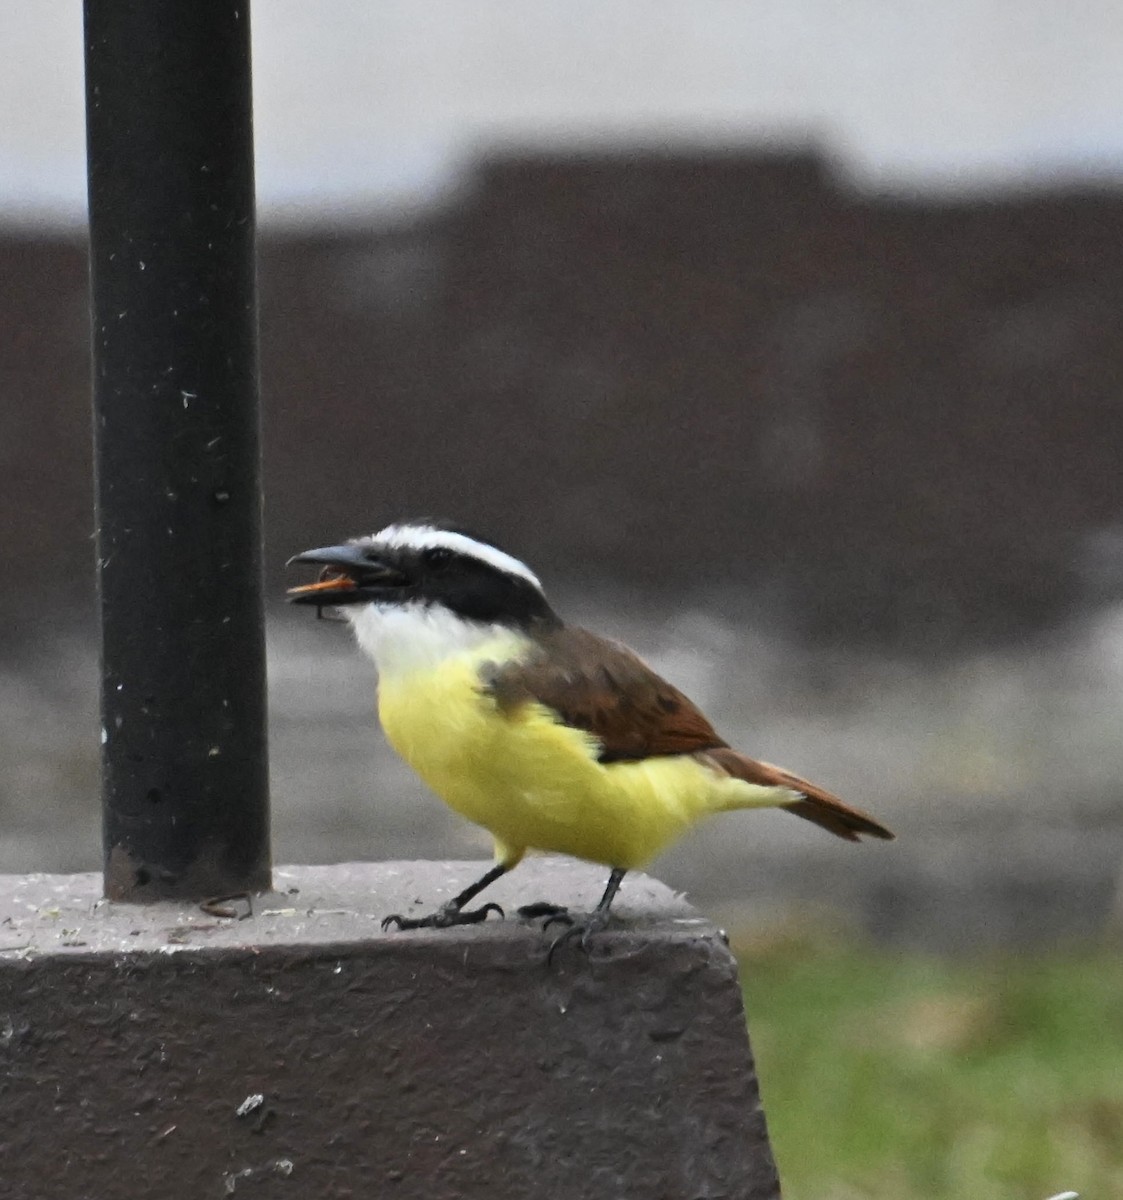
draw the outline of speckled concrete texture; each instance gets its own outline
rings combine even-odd
[[[661,885],[640,875],[625,879],[616,925],[597,937],[589,957],[567,944],[547,968],[548,934],[518,918],[451,930],[383,934],[379,922],[386,913],[428,911],[476,877],[486,863],[388,863],[276,869],[275,892],[199,908],[175,902],[139,907],[100,902],[100,879],[94,875],[0,877],[0,1194],[13,1200],[101,1200],[227,1196],[489,1200],[770,1200],[779,1194],[745,1028],[735,964],[718,931]],[[508,909],[537,898],[588,910],[600,895],[604,871],[557,860],[534,860],[486,893]]]

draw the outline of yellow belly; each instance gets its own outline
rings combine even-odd
[[[506,657],[495,650],[509,647],[485,647],[432,668],[380,680],[379,715],[388,740],[419,775],[454,810],[493,833],[500,859],[516,861],[526,848],[553,851],[628,870],[646,864],[704,814],[753,802],[749,785],[722,777],[687,755],[602,765],[596,761],[598,746],[592,737],[558,723],[549,710],[531,703],[509,715],[500,712],[479,685],[478,668],[483,661]]]

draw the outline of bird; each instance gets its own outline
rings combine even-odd
[[[694,703],[626,646],[565,622],[553,609],[536,573],[497,544],[449,521],[419,517],[390,524],[376,533],[294,555],[287,564],[320,567],[317,581],[288,589],[290,602],[340,610],[378,673],[378,715],[387,740],[431,790],[457,813],[491,833],[494,865],[465,889],[426,916],[386,916],[384,929],[442,928],[480,922],[503,911],[494,903],[468,907],[483,890],[517,866],[528,851],[552,852],[603,865],[611,873],[594,911],[577,920],[564,908],[544,902],[522,906],[520,914],[566,925],[549,950],[574,936],[587,951],[591,936],[608,925],[611,906],[626,873],[648,865],[701,820],[727,811],[777,806],[845,840],[895,837],[881,822],[793,772],[747,756],[728,744]]]

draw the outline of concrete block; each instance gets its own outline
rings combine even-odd
[[[379,921],[386,913],[430,910],[483,870],[477,863],[387,863],[277,868],[273,893],[253,897],[251,917],[237,919],[247,906],[231,901],[225,917],[174,901],[142,907],[101,902],[99,876],[0,876],[0,1194],[7,1200],[200,1200],[243,1195],[258,1200],[396,1197],[402,1200],[773,1200],[779,1193],[756,1084],[734,961],[718,931],[661,884],[629,875],[618,900],[619,925],[599,935],[588,958],[568,944],[546,968],[547,934],[516,918],[453,930],[382,933]],[[602,891],[604,871],[560,860],[534,860],[486,894],[507,907],[544,898],[587,911]]]

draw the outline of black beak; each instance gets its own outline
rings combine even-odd
[[[363,550],[353,543],[310,550],[293,556],[286,565],[299,564],[320,565],[323,569],[317,582],[289,589],[287,593],[290,602],[324,607],[371,601],[401,589],[408,580],[398,569]]]

